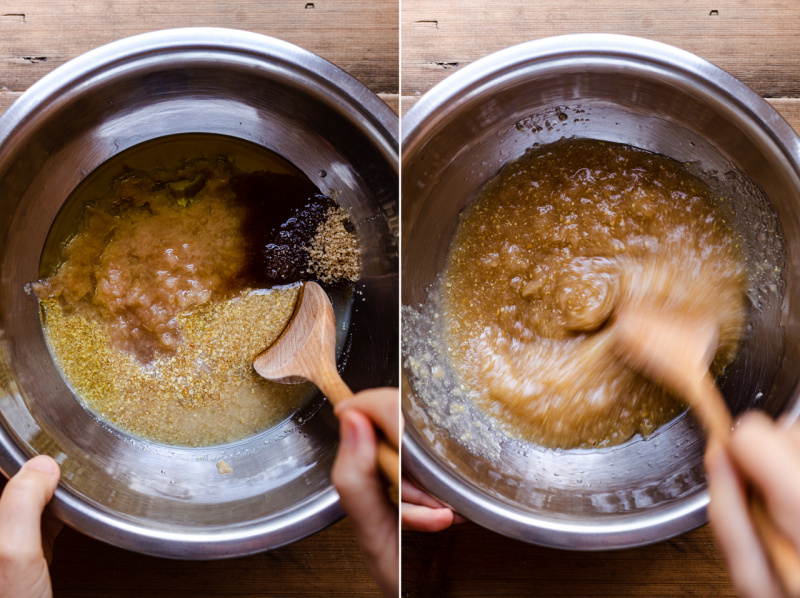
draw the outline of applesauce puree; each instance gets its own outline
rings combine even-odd
[[[245,268],[245,240],[240,231],[246,214],[244,206],[237,203],[230,185],[231,171],[224,161],[194,160],[171,172],[161,171],[153,174],[131,173],[115,180],[106,196],[99,203],[87,207],[79,231],[65,247],[61,264],[55,275],[33,285],[38,297],[59,297],[65,305],[105,321],[111,345],[135,355],[143,362],[151,361],[157,352],[173,353],[180,340],[177,315],[223,296],[233,279]],[[186,197],[186,181],[197,181],[199,188],[191,197]]]
[[[746,268],[734,237],[711,190],[682,165],[665,157],[622,145],[592,140],[564,140],[531,152],[504,167],[462,214],[441,280],[446,341],[452,363],[479,404],[511,434],[554,448],[592,447],[619,444],[638,432],[646,436],[684,410],[681,402],[621,363],[610,349],[608,319],[618,301],[652,301],[659,307],[709,315],[719,322],[721,342],[712,369],[718,373],[736,354],[745,322]]]

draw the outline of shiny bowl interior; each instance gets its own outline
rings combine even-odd
[[[773,415],[786,412],[796,419],[800,371],[800,308],[794,300],[800,289],[800,138],[762,98],[724,71],[684,51],[652,41],[613,35],[574,35],[546,39],[515,46],[485,58],[455,73],[421,98],[402,120],[402,304],[413,307],[425,301],[429,288],[442,268],[460,210],[504,163],[522,155],[527,148],[572,136],[620,142],[693,163],[712,178],[739,180],[743,189],[761,188],[777,214],[779,226],[785,238],[784,295],[770,295],[759,309],[751,305],[751,330],[738,357],[719,384],[735,414],[755,405]],[[703,467],[704,435],[690,415],[681,416],[645,440],[638,436],[618,447],[596,450],[551,451],[508,440],[492,459],[473,452],[443,429],[414,390],[411,372],[404,370],[403,408],[407,423],[404,441],[404,468],[432,493],[473,521],[511,537],[553,547],[575,549],[611,549],[645,544],[677,535],[705,523],[708,498]]]
[[[84,177],[115,154],[152,138],[183,133],[215,133],[240,138],[273,150],[296,165],[323,191],[334,190],[354,224],[362,255],[362,278],[358,285],[339,369],[354,390],[397,382],[397,246],[398,118],[381,100],[343,71],[311,53],[279,40],[241,31],[208,28],[159,31],[115,42],[72,60],[33,86],[0,119],[0,462],[4,474],[13,475],[27,458],[40,453],[52,455],[62,466],[62,480],[51,508],[66,523],[96,538],[131,550],[174,558],[217,558],[246,554],[281,546],[320,530],[342,516],[337,495],[330,482],[330,470],[338,441],[337,423],[327,402],[320,395],[279,426],[238,442],[206,448],[186,448],[163,445],[136,438],[103,423],[79,404],[55,367],[43,337],[37,303],[22,292],[24,283],[38,278],[39,260],[48,231],[65,199]],[[215,463],[222,458],[233,467],[233,474],[218,475]]]

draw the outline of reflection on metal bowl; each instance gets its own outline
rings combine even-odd
[[[783,271],[784,293],[767,292],[750,307],[750,329],[737,360],[718,382],[735,414],[755,405],[774,415],[785,412],[798,416],[797,388],[800,377],[800,310],[794,300],[800,290],[800,139],[786,122],[759,96],[728,74],[693,55],[666,45],[632,37],[590,34],[550,38],[516,46],[491,55],[459,71],[428,92],[404,117],[401,161],[403,204],[402,303],[413,308],[426,300],[428,290],[442,267],[460,210],[505,162],[521,156],[528,147],[572,136],[620,142],[696,164],[699,169],[746,194],[767,195],[786,241]],[[447,417],[448,401],[441,401],[437,414],[415,385],[415,373],[407,368],[404,374],[404,469],[436,496],[476,523],[511,537],[553,547],[588,550],[635,546],[669,538],[705,523],[708,497],[702,464],[704,434],[690,415],[680,416],[646,440],[638,436],[617,447],[594,450],[553,451],[505,438],[492,456],[476,451],[436,422]]]
[[[396,383],[397,371],[397,260],[397,117],[379,99],[343,71],[311,53],[279,40],[241,31],[208,28],[159,31],[115,42],[69,62],[34,85],[0,118],[0,270],[2,277],[0,308],[0,470],[12,476],[26,459],[38,453],[52,454],[61,465],[63,476],[53,504],[54,512],[68,524],[98,539],[139,552],[177,558],[222,558],[276,548],[320,530],[342,516],[329,474],[337,444],[337,423],[328,404],[319,396],[277,427],[238,442],[203,449],[161,445],[127,435],[97,419],[77,401],[55,367],[43,338],[37,303],[24,293],[23,284],[38,277],[40,255],[50,226],[72,190],[89,173],[117,153],[154,138],[185,133],[214,133],[250,141],[276,152],[298,166],[322,191],[334,190],[354,224],[362,255],[362,270],[345,345],[344,377],[354,389]],[[223,478],[215,465],[225,460],[234,470]]]

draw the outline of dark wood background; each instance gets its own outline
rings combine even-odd
[[[552,35],[586,32],[618,33],[645,37],[683,48],[722,67],[760,93],[800,132],[800,3],[793,0],[666,0],[650,1],[614,0],[521,0],[444,2],[429,0],[401,0],[401,112],[405,112],[428,89],[458,69],[490,53],[518,43]],[[433,536],[405,531],[402,540],[403,597],[486,597],[490,596],[619,597],[735,596],[726,568],[708,526],[678,538],[649,547],[607,553],[575,553],[542,548],[502,537],[470,523]]]
[[[397,111],[399,88],[399,6],[397,0],[268,0],[246,1],[172,0],[49,0],[0,1],[0,113],[37,80],[71,58],[110,41],[151,30],[191,26],[217,26],[249,30],[287,40],[316,53],[352,74]],[[360,596],[379,596],[356,542],[350,522],[345,519],[320,533],[287,547],[250,557],[214,562],[184,562],[153,558],[114,548],[66,528],[57,538],[51,571],[56,598],[155,597]]]

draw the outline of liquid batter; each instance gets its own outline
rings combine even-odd
[[[674,160],[629,147],[595,140],[565,140],[528,153],[502,170],[462,214],[441,280],[447,347],[453,365],[480,405],[511,434],[553,448],[597,447],[619,444],[638,432],[646,436],[685,409],[681,402],[621,363],[610,348],[609,319],[619,301],[648,301],[659,307],[714,317],[720,328],[720,345],[711,370],[719,373],[735,356],[745,323],[744,304],[748,276],[739,249],[720,206],[726,199],[715,197],[707,185]]]

